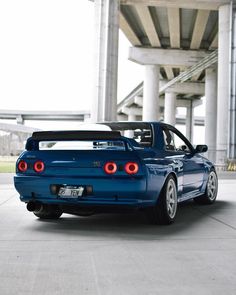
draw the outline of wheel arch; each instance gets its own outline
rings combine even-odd
[[[167,173],[163,183],[162,187],[160,191],[160,195],[159,193],[160,196],[161,194],[162,193],[164,188],[166,184],[166,182],[170,176],[173,176],[174,180],[175,180],[177,192],[178,192],[178,182],[177,175],[173,172],[175,171],[169,171],[171,172]]]
[[[178,187],[178,182],[177,175],[173,172],[175,171],[173,171],[169,172],[166,176],[165,181],[163,185],[163,188],[165,184],[167,179],[169,178],[167,177],[173,176],[174,179],[176,184],[176,187]]]

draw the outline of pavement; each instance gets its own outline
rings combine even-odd
[[[25,205],[20,202],[12,183],[12,174],[0,174],[0,295],[40,294],[49,295],[59,294],[81,295],[85,294],[110,295],[167,295],[171,294],[192,295],[232,295],[236,295],[236,178],[219,180],[219,192],[217,202],[210,206],[198,206],[191,201],[179,206],[176,222],[170,226],[154,226],[147,223],[145,217],[140,213],[112,215],[97,215],[89,217],[77,217],[64,214],[59,221],[41,221],[32,214],[26,211]]]

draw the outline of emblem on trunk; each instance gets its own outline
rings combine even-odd
[[[94,161],[93,163],[93,167],[101,167],[101,162],[99,161]]]

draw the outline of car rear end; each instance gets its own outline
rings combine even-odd
[[[125,137],[121,136],[119,132],[107,131],[98,131],[94,132],[86,131],[65,131],[61,132],[35,132],[32,137],[27,141],[26,150],[20,156],[16,164],[16,175],[14,179],[16,189],[20,195],[21,201],[30,204],[52,204],[61,206],[61,208],[69,206],[93,208],[98,206],[125,207],[143,207],[151,205],[154,201],[148,195],[146,191],[147,185],[146,168],[141,158],[129,140]]]

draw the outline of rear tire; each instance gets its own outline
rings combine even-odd
[[[57,206],[53,205],[43,205],[39,212],[37,211],[33,212],[35,216],[41,219],[59,219],[63,213],[61,209]]]
[[[202,196],[194,198],[194,201],[198,204],[213,204],[215,201],[217,196],[218,188],[218,179],[215,171],[213,170],[211,170],[209,174],[206,188],[205,192]]]
[[[151,208],[148,209],[146,214],[148,219],[151,224],[155,224],[168,225],[174,222],[176,216],[177,210],[177,191],[175,178],[171,175],[166,179],[166,181],[162,190],[155,206]]]

